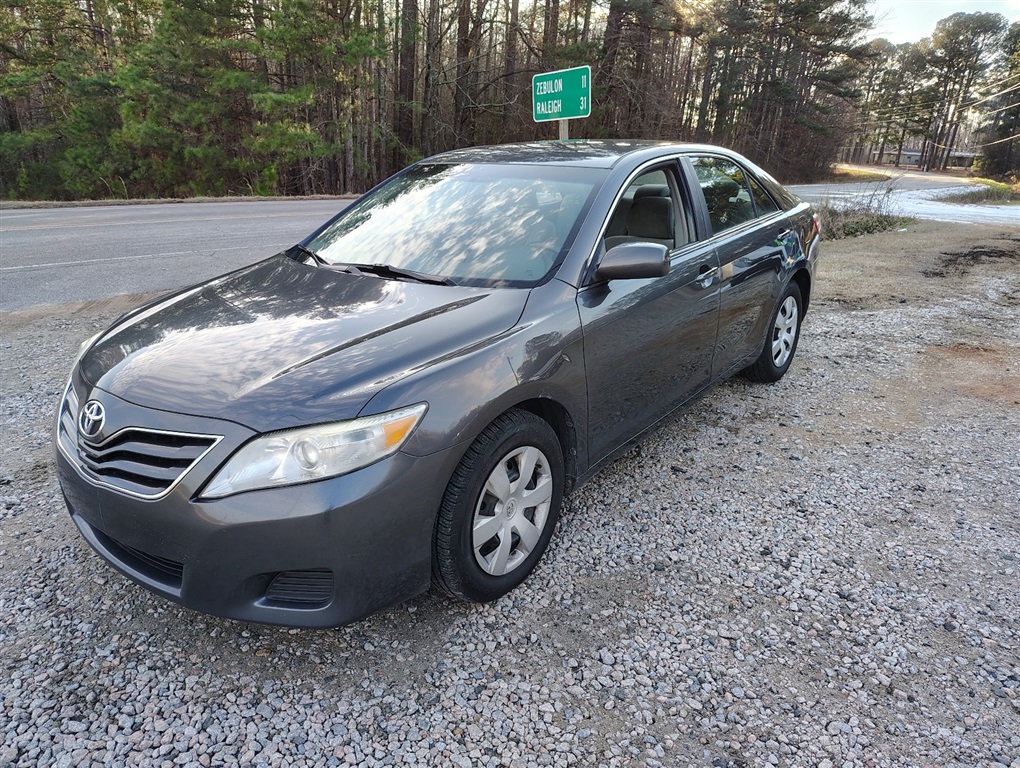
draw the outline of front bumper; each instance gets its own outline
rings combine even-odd
[[[168,494],[156,500],[139,498],[99,484],[65,450],[56,450],[59,480],[73,521],[89,544],[116,569],[146,588],[195,610],[227,618],[298,627],[337,627],[425,591],[430,585],[432,529],[445,486],[460,455],[453,449],[424,457],[398,454],[348,475],[303,485],[247,492],[216,500],[198,500],[198,492],[221,464],[251,433],[232,423],[155,412],[134,406],[103,392],[93,391],[89,397],[100,399],[116,421],[164,429],[168,418],[179,431],[225,435],[222,441],[183,476]]]

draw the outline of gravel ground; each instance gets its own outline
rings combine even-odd
[[[101,562],[76,533],[62,506],[50,455],[50,419],[76,345],[135,299],[0,314],[3,406],[0,474],[0,766],[358,765],[487,766],[1020,766],[1020,232],[925,224],[900,232],[826,245],[822,276],[793,369],[778,386],[727,383],[571,496],[546,561],[520,590],[490,606],[465,606],[431,593],[339,631],[299,631],[229,622],[190,612],[134,586]]]

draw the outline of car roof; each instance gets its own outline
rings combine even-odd
[[[612,168],[624,157],[640,154],[642,159],[653,158],[658,154],[666,155],[698,149],[716,151],[724,151],[717,147],[661,141],[639,140],[581,140],[546,141],[475,147],[450,151],[427,158],[424,162],[461,163],[530,164],[547,164]]]

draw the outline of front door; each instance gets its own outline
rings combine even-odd
[[[608,227],[605,239],[610,247],[618,243],[640,241],[665,242],[663,235],[672,230],[671,267],[667,276],[649,279],[613,280],[589,284],[578,293],[578,306],[583,330],[589,407],[588,449],[592,464],[678,407],[710,383],[719,312],[718,264],[713,246],[695,241],[673,166],[665,166],[643,174],[628,186]],[[648,219],[656,211],[668,210],[659,203],[646,206],[641,199],[654,196],[670,200],[672,221],[660,227]]]

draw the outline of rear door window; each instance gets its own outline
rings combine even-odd
[[[761,217],[778,211],[779,207],[772,199],[764,188],[752,176],[746,176],[747,180],[749,184],[757,213]]]
[[[707,205],[714,235],[753,219],[757,216],[747,177],[741,168],[731,161],[720,157],[708,156],[691,156],[691,161],[697,175]]]

